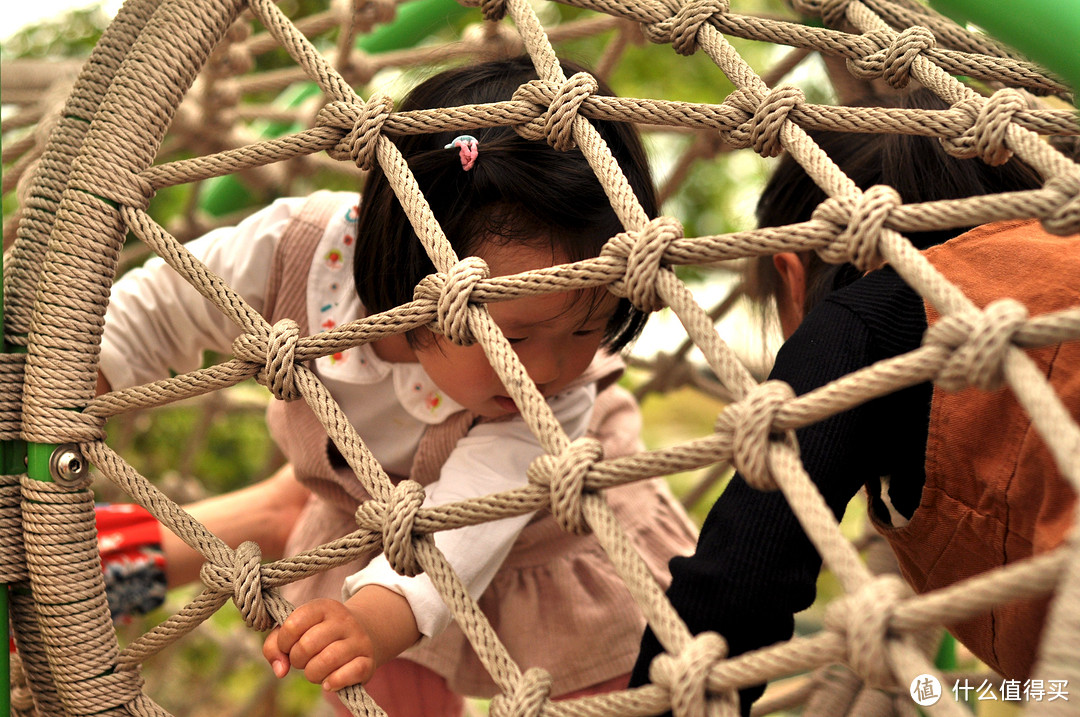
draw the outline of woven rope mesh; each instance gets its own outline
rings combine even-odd
[[[906,0],[796,0],[794,10],[815,24],[743,14],[725,0],[695,2],[574,0],[583,12],[560,24],[550,9],[521,0],[483,0],[459,40],[404,53],[356,51],[353,40],[394,17],[393,2],[346,3],[293,22],[271,1],[136,0],[125,5],[78,79],[22,193],[17,239],[5,259],[6,338],[28,352],[4,358],[4,438],[67,446],[206,557],[205,588],[176,614],[119,648],[106,604],[93,530],[93,497],[86,478],[49,484],[25,478],[3,485],[4,580],[32,587],[12,604],[24,678],[16,708],[51,714],[165,714],[143,690],[140,665],[233,600],[250,626],[265,630],[291,611],[276,588],[381,547],[401,569],[426,571],[501,692],[491,703],[491,715],[579,715],[732,714],[734,689],[840,663],[853,670],[836,679],[827,671],[771,707],[862,679],[898,687],[902,698],[885,705],[910,714],[905,688],[917,674],[938,674],[925,649],[927,631],[1015,598],[1055,594],[1039,658],[1040,672],[1080,682],[1080,641],[1075,618],[1080,591],[1080,548],[1073,539],[1053,551],[918,597],[871,573],[800,464],[793,431],[877,396],[932,379],[958,386],[1006,384],[1025,408],[1070,485],[1080,487],[1080,428],[1021,349],[1080,339],[1080,305],[1053,314],[1020,317],[996,304],[981,310],[937,272],[903,234],[1033,216],[1055,235],[1080,232],[1080,167],[1046,138],[1077,137],[1080,127],[1061,81],[1013,52]],[[185,251],[180,242],[212,226],[204,215],[188,214],[177,226],[162,227],[149,212],[153,195],[168,188],[238,173],[252,192],[270,186],[305,192],[328,171],[354,179],[377,162],[404,196],[415,197],[410,174],[391,138],[406,133],[468,130],[491,124],[509,124],[528,137],[577,146],[590,159],[625,229],[598,258],[522,276],[491,277],[458,287],[461,264],[424,201],[407,202],[407,212],[437,270],[411,304],[309,336],[289,338],[287,325],[271,325]],[[230,387],[253,377],[277,395],[307,401],[371,497],[354,532],[316,550],[260,565],[257,547],[230,548],[183,512],[103,441],[108,418]],[[729,660],[723,640],[690,635],[602,499],[604,489],[648,477],[734,464],[758,490],[781,490],[844,592],[824,630]],[[395,487],[305,362],[422,325],[447,333],[462,325],[480,343],[547,452],[516,491],[421,509]],[[429,537],[430,533],[535,510],[553,510],[568,526],[582,520],[595,533],[668,653],[653,669],[653,685],[559,703],[548,699],[544,675],[517,664]],[[625,458],[596,460],[567,437],[484,306],[485,302],[604,285],[648,312],[669,307],[684,327],[686,344],[656,360],[657,376],[677,375],[729,401],[708,435]],[[675,270],[803,249],[866,269],[886,261],[951,323],[947,337],[796,398],[786,386],[759,382],[714,328],[718,313],[702,307]],[[731,152],[794,155],[830,197],[809,222],[785,227],[690,236],[675,215],[649,220],[589,120],[610,118],[695,137],[669,174],[676,184],[700,156]],[[98,347],[107,297],[128,232],[182,274],[244,329],[232,357],[210,368],[95,398]],[[953,155],[996,164],[1017,155],[1045,178],[1041,190],[905,206],[888,191],[860,191],[812,141],[805,130],[907,133],[938,137]],[[387,67],[522,53],[532,57],[540,79],[529,91],[490,106],[393,113],[384,95],[356,91]],[[563,72],[554,43],[597,34],[606,37],[596,73],[608,74],[634,42],[669,46],[734,88],[711,101],[592,96]],[[784,79],[811,51],[829,57],[841,99],[847,82],[920,83],[945,100],[951,109],[918,111],[815,103]],[[322,94],[295,110],[268,109],[239,100],[307,78]],[[754,70],[734,48],[745,39],[793,47],[770,69]],[[301,123],[281,138],[254,141],[248,120]],[[282,47],[289,57],[276,72],[250,73],[252,55]],[[360,688],[348,688],[343,699],[356,715],[382,713]],[[697,348],[708,371],[674,369]],[[439,309],[448,296],[468,290],[459,314]],[[1067,704],[1032,703],[1032,714],[1065,714]],[[307,39],[331,29],[338,34],[321,52]],[[962,716],[965,708],[943,699],[931,711]],[[815,714],[840,714],[820,697]],[[868,691],[859,700],[868,711],[879,708]],[[956,77],[962,74],[987,92],[979,94]]]

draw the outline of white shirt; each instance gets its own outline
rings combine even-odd
[[[226,354],[241,330],[158,258],[129,273],[114,285],[103,334],[100,369],[116,390],[199,368],[204,349]],[[316,360],[313,368],[377,459],[391,473],[407,475],[419,441],[427,426],[442,422],[462,407],[443,393],[418,363],[390,363],[379,358],[368,344]],[[544,451],[520,417],[511,420],[478,425],[459,441],[441,470],[440,479],[426,487],[425,506],[437,505],[523,486],[529,463]],[[303,197],[279,200],[231,228],[217,229],[186,245],[188,249],[241,295],[256,311],[263,312],[271,263],[279,237],[304,202]],[[357,195],[343,192],[341,210],[331,219],[321,239],[307,281],[308,326],[313,330],[324,330],[365,315],[353,285],[352,253]],[[529,519],[530,514],[436,534],[435,542],[475,599],[483,592]],[[395,590],[407,598],[422,634],[431,637],[442,631],[453,618],[426,574],[411,579],[396,574],[382,555],[344,583],[345,598],[371,583]],[[571,439],[584,435],[595,399],[595,385],[573,389],[548,400],[554,413]]]

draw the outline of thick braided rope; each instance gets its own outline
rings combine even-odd
[[[429,573],[502,692],[492,706],[494,714],[645,714],[673,708],[677,714],[730,713],[732,689],[842,659],[871,685],[893,685],[931,668],[917,636],[929,627],[976,614],[1001,600],[1046,594],[1066,571],[1070,547],[916,598],[868,573],[799,462],[791,431],[882,394],[933,378],[950,387],[1010,385],[1075,487],[1080,485],[1080,431],[1019,348],[1080,339],[1080,308],[1032,319],[1005,303],[977,310],[904,240],[900,232],[1036,215],[1051,232],[1074,233],[1080,225],[1080,183],[1076,167],[1042,143],[1037,133],[1077,133],[1067,113],[1029,111],[1010,90],[981,99],[948,76],[958,72],[1057,92],[1061,86],[1024,63],[999,57],[981,64],[962,51],[938,49],[934,32],[917,28],[896,31],[868,5],[858,2],[826,4],[827,25],[846,18],[862,35],[735,15],[725,3],[630,3],[602,8],[641,23],[648,39],[707,54],[738,88],[728,102],[711,106],[592,97],[588,77],[565,78],[545,31],[526,2],[492,0],[481,5],[487,18],[511,17],[541,76],[505,104],[396,116],[381,99],[364,101],[269,2],[253,2],[254,13],[332,100],[313,128],[286,138],[116,176],[82,177],[72,185],[120,205],[114,214],[93,201],[68,198],[79,211],[61,221],[58,236],[74,243],[76,223],[128,227],[244,329],[231,363],[93,400],[85,390],[73,392],[25,417],[23,433],[37,441],[77,440],[96,465],[205,556],[204,591],[181,612],[115,656],[62,655],[49,661],[64,704],[125,705],[136,714],[155,709],[139,696],[135,667],[232,598],[252,627],[263,628],[288,615],[275,588],[381,545],[398,570]],[[300,337],[288,326],[270,327],[145,214],[146,199],[157,188],[324,150],[364,167],[380,162],[438,270],[410,305],[313,337]],[[357,533],[306,554],[261,566],[255,546],[230,551],[101,445],[100,420],[135,406],[155,405],[234,383],[254,375],[279,398],[306,400],[374,499],[360,507]],[[728,661],[715,639],[691,639],[601,498],[602,488],[719,461],[733,461],[757,488],[782,490],[823,558],[849,595],[832,609],[824,632]],[[562,291],[607,284],[645,310],[670,306],[734,402],[719,417],[714,434],[676,447],[610,460],[565,436],[482,303],[543,291]],[[413,490],[395,490],[324,389],[297,363],[427,323],[459,343],[479,342],[548,453],[530,469],[530,485],[506,493],[428,509],[420,508]],[[567,530],[595,532],[669,653],[654,666],[655,684],[637,691],[564,703],[549,702],[545,675],[519,669],[432,541],[429,533],[549,507]],[[849,261],[868,269],[886,260],[946,316],[922,348],[796,398],[782,386],[756,384],[670,267],[812,248],[830,261]],[[564,149],[576,145],[593,165],[626,229],[594,260],[515,277],[492,278],[454,255],[388,133],[482,126],[484,122],[513,124]],[[790,228],[686,239],[671,219],[647,221],[621,173],[589,124],[587,117],[630,118],[718,130],[726,142],[770,155],[786,149],[797,157],[831,197],[810,222]],[[1019,196],[902,206],[885,190],[857,191],[803,132],[814,127],[866,131],[881,128],[938,135],[954,153],[996,163],[1015,153],[1049,178],[1045,189]],[[743,62],[721,33],[811,47],[847,58],[854,73],[901,85],[914,78],[953,102],[953,110],[933,114],[809,107],[799,92],[770,88]],[[85,564],[93,552],[58,557],[48,539],[26,547],[42,587],[43,630],[64,630],[49,611],[54,563]],[[89,386],[94,362],[79,362],[75,380],[31,354],[27,382]],[[65,687],[86,658],[92,672],[117,663],[125,668],[78,696]],[[34,328],[36,342],[93,341],[93,333],[56,322]],[[46,536],[69,510],[63,497],[53,510],[34,508],[21,521]],[[91,582],[74,589],[93,604],[100,576],[88,567],[77,572]],[[359,712],[378,711],[361,693],[349,693],[346,703]],[[69,507],[86,532],[86,500],[77,499]],[[49,258],[40,271],[62,273],[68,266]],[[33,493],[31,504],[52,505],[51,494]],[[103,303],[103,291],[94,288],[89,302]]]

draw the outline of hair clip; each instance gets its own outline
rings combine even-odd
[[[478,155],[478,142],[473,136],[467,135],[459,135],[443,148],[447,149],[458,148],[460,155],[460,160],[464,171],[469,171],[474,165]]]

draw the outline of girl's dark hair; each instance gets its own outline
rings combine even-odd
[[[606,240],[623,230],[597,177],[580,150],[556,151],[543,140],[527,141],[508,126],[470,130],[479,143],[479,155],[472,170],[464,172],[456,149],[444,149],[459,132],[407,135],[394,139],[458,257],[473,255],[487,241],[549,245],[555,255],[574,261],[597,256]],[[435,271],[381,168],[369,173],[363,192],[358,221],[354,271],[358,295],[369,312],[384,311],[412,300],[415,284]],[[523,57],[449,69],[422,82],[400,103],[399,111],[457,106],[509,100],[519,86],[538,77],[528,57]],[[657,202],[643,147],[633,125],[597,120],[592,121],[621,167],[648,217],[657,216]],[[644,325],[645,316],[623,298],[605,331],[605,345],[616,351],[634,339]],[[573,63],[561,63],[568,76],[582,70]],[[601,81],[600,94],[614,94]],[[604,295],[597,290],[594,301]]]
[[[1039,188],[1041,184],[1038,176],[1031,168],[1015,157],[1002,166],[991,166],[978,159],[959,159],[948,154],[937,139],[923,136],[809,131],[810,135],[848,177],[862,190],[878,184],[888,185],[897,190],[905,204]],[[826,195],[790,155],[785,155],[767,184],[756,207],[759,226],[778,226],[806,221]],[[807,267],[807,282],[804,312],[808,312],[830,293],[856,280],[862,274],[851,264],[835,265],[826,263],[815,253],[809,252],[802,257]],[[760,302],[776,296],[780,288],[780,281],[770,257],[760,257],[752,266],[750,279],[751,293]],[[949,105],[925,88],[894,98],[877,98],[872,104],[913,109],[947,109]],[[906,234],[918,250],[944,242],[974,227]]]

